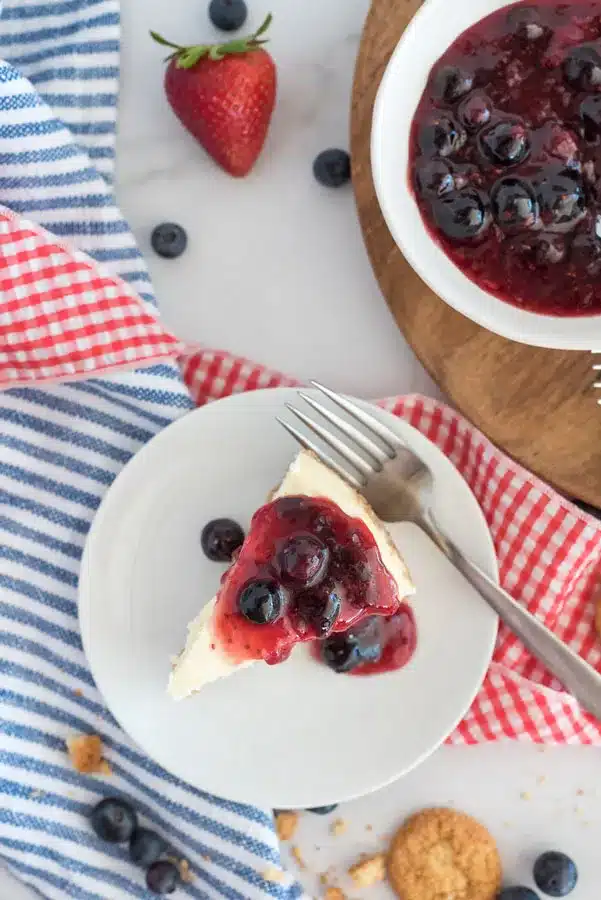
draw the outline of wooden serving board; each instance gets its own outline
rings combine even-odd
[[[503,339],[471,322],[445,304],[416,275],[394,243],[381,214],[372,179],[370,161],[370,135],[373,104],[384,69],[406,25],[420,5],[421,0],[372,0],[360,47],[353,90],[351,143],[354,188],[361,226],[371,263],[395,320],[426,369],[457,408],[498,446],[565,494],[601,508],[601,408],[595,403],[601,392],[593,390],[595,357],[587,353],[556,351],[528,347]]]

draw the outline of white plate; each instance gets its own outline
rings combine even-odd
[[[216,516],[231,516],[247,527],[252,514],[281,477],[297,448],[275,419],[297,395],[291,388],[239,394],[194,411],[155,437],[123,470],[105,497],[90,531],[83,559],[80,582],[79,613],[84,646],[97,685],[120,724],[149,755],[174,774],[204,790],[239,801],[281,808],[320,806],[365,794],[385,785],[423,760],[449,735],[469,707],[489,665],[496,634],[497,618],[420,532],[409,524],[390,528],[408,563],[418,590],[415,605],[419,644],[412,662],[400,672],[362,678],[334,674],[301,648],[284,664],[274,667],[259,664],[213,685],[187,701],[175,703],[165,694],[171,657],[181,649],[188,622],[215,593],[223,567],[205,560],[198,541],[203,524]],[[378,412],[427,462],[435,475],[434,509],[441,524],[466,554],[496,579],[497,569],[493,545],[483,516],[469,488],[442,453],[413,428],[388,413]]]

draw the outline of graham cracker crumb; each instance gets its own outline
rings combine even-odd
[[[372,856],[364,858],[349,868],[349,874],[358,887],[368,887],[385,879],[386,875],[386,858],[383,853],[379,853]]]
[[[109,764],[102,756],[102,745],[101,738],[97,735],[77,735],[66,738],[67,750],[71,763],[75,770],[83,774],[97,774],[108,775],[112,774]]]
[[[347,829],[347,824],[342,818],[338,818],[331,824],[330,829],[330,833],[334,836],[339,836],[345,833]]]
[[[531,798],[530,792],[524,791],[520,793],[520,798],[524,801],[529,801]]]
[[[576,792],[576,795],[579,796],[584,796],[584,792],[585,793],[583,789],[579,788]]]
[[[291,849],[291,854],[300,869],[305,869],[306,866],[298,846],[293,846]]]
[[[278,813],[275,819],[275,824],[277,835],[280,841],[287,841],[292,839],[298,827],[299,817],[298,813],[293,811],[283,811]]]
[[[280,882],[284,879],[284,875],[283,871],[275,867],[270,865],[262,873],[262,877],[267,881],[276,883]]]
[[[319,876],[319,880],[321,885],[326,886],[328,883],[329,878],[327,873],[321,873]]]
[[[192,871],[191,871],[189,862],[185,858],[181,858],[170,856],[166,857],[178,870],[182,882],[186,884],[194,883],[195,877]]]
[[[365,830],[369,832],[371,832],[373,831],[373,827],[370,823],[365,826]]]
[[[346,900],[346,896],[340,888],[336,887],[329,887],[326,891],[324,896],[324,900]]]
[[[78,689],[75,689],[74,694],[79,697],[83,696],[83,692],[80,688],[76,688]]]
[[[207,855],[203,855],[201,858],[206,862],[211,862],[211,857]]]
[[[545,783],[546,781],[546,776],[542,775],[539,775],[537,778],[537,784],[541,785]]]

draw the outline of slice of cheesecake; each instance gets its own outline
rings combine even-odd
[[[347,630],[372,615],[390,616],[399,611],[402,601],[415,592],[408,570],[383,523],[379,520],[364,498],[309,451],[301,450],[269,502],[255,513],[241,551],[230,567],[215,598],[207,604],[189,626],[186,646],[174,664],[168,690],[175,700],[187,697],[207,684],[260,660],[273,665],[286,660],[296,644]]]

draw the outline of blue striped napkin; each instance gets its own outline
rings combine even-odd
[[[239,900],[269,897],[291,900],[304,894],[288,875],[278,882],[262,877],[281,864],[270,812],[212,797],[177,780],[142,755],[112,719],[94,685],[83,655],[77,620],[77,582],[80,557],[88,528],[106,489],[129,458],[156,433],[190,408],[191,402],[175,366],[159,365],[147,370],[53,388],[12,389],[0,395],[0,852],[10,869],[47,898],[90,900],[152,896],[144,887],[143,874],[128,861],[126,850],[102,844],[93,834],[86,819],[92,805],[104,796],[120,793],[132,798],[145,823],[159,830],[191,864],[196,881],[179,889],[182,896]],[[4,0],[0,30],[0,202],[69,240],[127,280],[149,303],[155,303],[149,276],[130,230],[116,206],[112,188],[119,67],[119,5],[117,0]],[[114,773],[112,778],[80,776],[70,767],[64,744],[70,734],[100,733]]]

